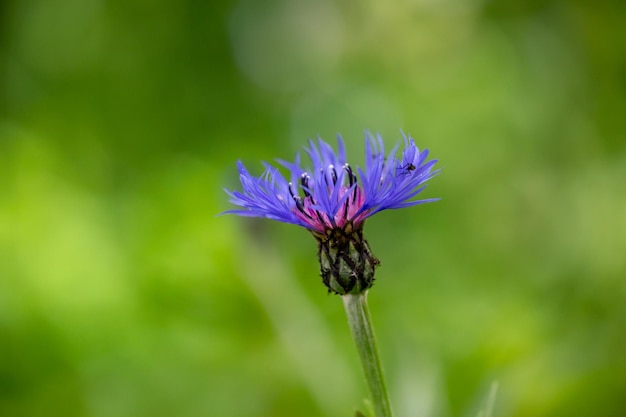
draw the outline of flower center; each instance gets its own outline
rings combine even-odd
[[[354,172],[348,164],[344,164],[342,172],[338,173],[335,167],[331,163],[326,170],[320,171],[318,176],[313,178],[306,172],[302,173],[300,179],[300,187],[304,194],[304,198],[300,196],[296,187],[289,183],[289,193],[295,204],[294,213],[309,225],[311,230],[322,236],[327,234],[328,230],[340,229],[349,234],[361,224],[359,211],[363,205],[365,200],[361,189],[357,183],[357,178]]]

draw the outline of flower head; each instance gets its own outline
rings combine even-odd
[[[424,183],[440,171],[432,169],[437,160],[427,161],[428,150],[419,150],[411,137],[404,137],[405,146],[400,157],[396,157],[397,146],[386,156],[382,139],[379,135],[375,139],[368,134],[365,143],[366,152],[365,169],[358,168],[354,170],[346,161],[345,148],[342,139],[338,137],[338,152],[334,151],[330,145],[319,138],[317,145],[311,140],[305,150],[312,162],[312,167],[309,171],[302,167],[299,153],[293,163],[281,160],[277,161],[291,173],[288,181],[277,168],[265,162],[265,172],[259,177],[253,177],[239,160],[238,165],[243,192],[226,190],[232,203],[243,208],[224,212],[248,217],[262,217],[303,226],[315,234],[326,234],[328,230],[345,228],[349,225],[353,229],[360,228],[366,219],[383,210],[401,208],[438,200],[434,199],[411,200],[425,188]]]
[[[239,160],[238,165],[243,192],[225,190],[230,197],[230,201],[241,208],[224,212],[249,217],[262,217],[306,227],[320,242],[319,254],[324,281],[330,290],[341,294],[355,290],[361,291],[372,286],[374,269],[378,262],[371,254],[367,243],[361,235],[365,219],[383,210],[402,208],[438,200],[434,199],[414,199],[425,187],[425,182],[440,171],[432,169],[437,160],[427,161],[428,150],[419,150],[411,137],[404,136],[404,148],[400,156],[396,156],[398,145],[385,156],[383,141],[379,134],[375,138],[367,133],[365,143],[365,167],[354,170],[346,161],[345,146],[339,136],[337,152],[328,144],[319,138],[316,145],[311,139],[305,150],[312,163],[310,170],[302,167],[299,153],[293,162],[277,160],[290,174],[287,180],[275,166],[265,163],[265,172],[259,177],[253,177]],[[335,272],[343,274],[344,278],[338,285],[333,285]],[[359,281],[366,274],[369,278]]]

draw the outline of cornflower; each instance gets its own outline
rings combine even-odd
[[[433,167],[438,160],[427,160],[428,150],[419,150],[412,137],[404,135],[404,148],[400,157],[396,157],[398,145],[386,156],[380,134],[375,138],[366,133],[365,146],[365,169],[354,169],[347,163],[344,143],[339,135],[337,152],[327,143],[320,139],[316,143],[311,140],[305,150],[312,163],[312,169],[303,169],[299,153],[293,162],[278,160],[279,164],[290,172],[288,181],[275,166],[264,162],[265,172],[257,178],[250,174],[241,161],[237,162],[243,192],[226,190],[232,203],[242,208],[224,212],[244,216],[265,218],[298,225],[308,229],[317,240],[322,280],[330,291],[342,295],[348,293],[358,294],[371,287],[374,280],[374,272],[379,262],[372,254],[367,242],[363,237],[363,228],[365,220],[382,210],[402,208],[439,200],[435,198],[413,200],[425,187],[425,182],[438,173]]]

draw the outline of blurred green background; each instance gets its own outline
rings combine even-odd
[[[280,0],[200,1],[4,0],[0,9],[0,417],[352,416],[366,392],[339,298],[327,295],[319,279],[314,239],[300,228],[268,221],[215,215],[230,208],[222,188],[239,189],[235,161],[241,158],[255,175],[262,172],[261,160],[291,159],[310,137],[320,135],[332,144],[338,131],[343,134],[352,164],[362,163],[364,129],[382,133],[389,148],[401,140],[400,129],[412,134],[419,146],[428,148],[444,169],[422,195],[443,198],[437,203],[377,215],[366,223],[366,236],[382,264],[369,299],[397,416],[476,416],[485,403],[491,383],[500,384],[493,416],[625,416],[626,412],[626,10],[625,2],[432,0],[384,2]]]

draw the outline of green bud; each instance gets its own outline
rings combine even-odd
[[[341,295],[348,294],[359,294],[371,287],[374,280],[375,269],[381,262],[373,256],[367,242],[363,237],[362,227],[354,231],[352,225],[348,224],[343,228],[328,229],[325,235],[314,234],[319,243],[318,256],[320,264],[320,270],[323,282],[331,292]]]

